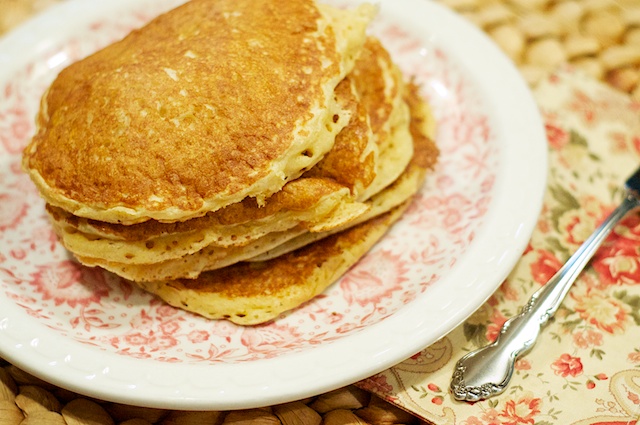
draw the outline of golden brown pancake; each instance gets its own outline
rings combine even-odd
[[[282,255],[387,212],[403,203],[413,196],[420,188],[427,172],[434,165],[438,155],[437,149],[433,143],[434,125],[433,118],[428,107],[420,98],[416,87],[411,85],[406,93],[406,101],[411,104],[411,123],[410,130],[415,148],[411,152],[415,152],[409,165],[398,179],[368,200],[366,204],[369,208],[366,213],[338,228],[323,232],[309,232],[299,226],[287,231],[270,233],[245,246],[221,248],[212,245],[193,253],[179,258],[157,262],[152,264],[133,264],[79,256],[79,260],[85,265],[102,267],[128,279],[140,282],[156,281],[183,278],[195,278],[204,271],[219,269],[241,261],[266,261]]]
[[[406,90],[403,76],[386,49],[382,45],[376,37],[368,37],[365,43],[365,47],[352,73],[352,77],[363,104],[369,114],[371,128],[378,145],[378,155],[386,160],[379,161],[376,170],[376,179],[361,194],[362,199],[367,199],[387,186],[398,178],[410,161],[413,154],[413,144],[409,130],[410,113],[405,103],[404,97]]]
[[[311,299],[323,291],[334,282],[364,255],[400,216],[411,200],[406,200],[387,212],[343,231],[323,238],[298,249],[265,261],[238,263],[218,270],[202,273],[195,279],[180,279],[167,281],[137,282],[140,287],[157,295],[171,305],[214,319],[225,319],[241,325],[252,325],[269,321]],[[417,191],[429,170],[435,165],[438,155],[438,150],[431,138],[434,128],[433,118],[426,103],[420,98],[417,87],[411,85],[406,96],[412,115],[410,130],[415,144],[415,153],[410,165],[401,178],[374,198],[381,205],[398,195],[397,186],[414,186],[413,193]],[[394,194],[388,198],[384,196],[385,192]]]
[[[342,228],[337,228],[330,231],[317,233],[301,232],[296,236],[288,238],[280,244],[272,244],[274,247],[255,256],[248,258],[248,261],[265,261],[282,255],[309,244],[354,225],[360,223],[398,206],[417,193],[421,187],[428,171],[435,166],[439,154],[439,150],[433,141],[435,136],[435,120],[428,105],[420,97],[417,86],[410,84],[406,91],[405,99],[411,111],[410,131],[414,147],[414,154],[408,166],[400,176],[394,182],[372,197],[366,202],[370,207],[367,212]]]
[[[366,211],[369,206],[356,200],[357,193],[369,185],[375,178],[377,147],[370,130],[367,112],[361,107],[350,80],[345,78],[336,89],[336,94],[350,113],[350,122],[336,138],[334,148],[317,165],[320,169],[289,182],[279,191],[265,200],[264,206],[258,206],[254,198],[248,198],[241,202],[184,222],[164,223],[153,220],[131,225],[120,225],[76,217],[59,208],[47,206],[55,227],[65,246],[77,256],[130,264],[145,264],[177,259],[208,247],[231,247],[248,245],[254,240],[273,232],[281,232],[296,227],[316,232],[326,231],[351,221]]]
[[[336,89],[336,94],[351,116],[350,122],[338,135],[333,148],[322,160],[300,178],[290,182],[259,207],[254,199],[250,198],[199,218],[175,223],[161,223],[154,220],[132,225],[120,225],[79,218],[49,206],[57,231],[67,248],[78,256],[86,265],[101,265],[118,273],[126,271],[126,277],[131,277],[130,270],[146,268],[171,270],[171,277],[175,277],[175,264],[166,263],[180,261],[185,275],[193,276],[201,267],[188,270],[187,265],[196,262],[203,265],[201,250],[208,252],[211,259],[206,267],[211,269],[217,264],[227,264],[232,256],[226,254],[221,262],[221,247],[232,249],[234,256],[242,252],[234,247],[247,246],[249,251],[256,252],[254,241],[271,233],[279,233],[286,238],[290,237],[285,232],[289,229],[298,234],[301,229],[313,232],[326,232],[338,227],[343,228],[368,211],[369,203],[356,202],[350,197],[365,200],[395,180],[404,170],[413,153],[413,144],[409,130],[409,112],[403,99],[404,85],[402,76],[386,51],[375,38],[369,37],[365,45],[366,53],[357,62],[353,75],[342,81]],[[376,133],[370,130],[370,121],[376,122]],[[359,87],[363,94],[351,92],[352,86]],[[248,255],[244,253],[237,257],[245,260]],[[384,151],[382,155],[377,154],[378,146]],[[181,260],[185,256],[193,256],[190,260]],[[126,264],[141,266],[125,267]]]
[[[220,269],[242,261],[250,260],[255,257],[275,249],[291,240],[295,240],[297,236],[306,234],[325,235],[326,232],[310,233],[300,227],[281,232],[273,232],[253,241],[246,246],[225,248],[221,247],[210,246],[182,257],[149,264],[137,264],[113,262],[98,258],[76,256],[81,263],[87,266],[98,266],[133,281],[142,282],[172,280],[182,278],[195,279],[204,271]]]
[[[404,209],[404,205],[383,215],[301,249],[266,262],[240,263],[212,272],[202,274],[196,279],[182,279],[166,282],[139,282],[138,286],[157,295],[171,305],[213,319],[226,319],[239,325],[254,325],[269,321],[311,299],[323,291],[343,274],[380,239],[392,223],[400,217]]]
[[[42,99],[36,134],[24,152],[23,166],[40,190],[63,244],[84,264],[103,267],[132,280],[170,304],[212,318],[224,318],[239,324],[264,323],[318,295],[362,257],[401,215],[437,158],[437,151],[429,136],[430,112],[412,84],[408,86],[380,42],[364,33],[373,13],[370,5],[349,11],[315,4],[313,0],[192,0],[110,46],[62,71]]]
[[[228,226],[268,219],[279,222],[284,218],[276,215],[281,212],[316,210],[317,218],[313,221],[322,223],[322,215],[318,205],[322,198],[335,192],[345,193],[344,188],[355,198],[361,190],[368,187],[376,176],[377,147],[369,125],[368,111],[363,108],[350,79],[346,78],[336,87],[336,96],[343,109],[348,112],[350,119],[348,124],[337,136],[333,147],[317,165],[297,179],[289,182],[281,190],[265,200],[263,205],[259,205],[254,198],[246,198],[242,201],[198,218],[179,222],[165,223],[153,220],[133,225],[126,225],[103,222],[74,216],[59,208],[49,206],[49,210],[55,213],[57,221],[64,219],[67,226],[93,237],[101,237],[106,239],[132,241],[138,240],[147,241],[156,237],[218,226]],[[224,246],[232,243],[217,241]],[[309,221],[309,217],[305,217],[304,221]]]
[[[370,6],[351,11],[316,6],[312,0],[279,1],[271,0],[193,0],[161,16],[116,43],[63,70],[43,98],[37,121],[37,133],[25,151],[23,165],[47,202],[77,216],[115,223],[135,223],[152,219],[170,222],[196,217],[252,197],[259,203],[316,163],[332,148],[336,135],[348,122],[347,114],[334,99],[334,89],[352,68],[365,39],[364,30],[372,15]]]

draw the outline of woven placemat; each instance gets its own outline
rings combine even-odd
[[[558,66],[570,64],[640,100],[640,0],[437,0],[458,12],[487,33],[515,63],[528,83],[533,87]],[[211,424],[334,425],[355,424],[386,425],[423,423],[408,413],[354,386],[350,386],[306,400],[258,409],[224,412],[190,412],[143,408],[90,399],[47,383],[0,359],[0,425],[38,424],[85,425],[120,424],[133,425],[156,424]],[[62,0],[0,0],[0,35],[36,13]]]
[[[486,32],[516,64],[529,84],[534,86],[557,67],[568,63],[593,77],[629,94],[635,99],[640,99],[640,0],[440,0],[439,2],[457,11]]]
[[[214,411],[192,412],[137,407],[87,398],[45,382],[0,359],[0,425],[147,425],[151,424],[170,425],[212,425],[227,424],[242,425],[246,424],[265,425],[321,425],[367,424],[376,425],[405,424],[421,424],[418,419],[406,412],[354,386],[349,386],[309,399],[263,408],[226,412]]]

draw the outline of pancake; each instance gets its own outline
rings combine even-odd
[[[321,293],[361,258],[403,214],[439,154],[432,141],[429,110],[413,84],[408,84],[379,41],[364,32],[375,11],[372,5],[346,10],[315,4],[313,0],[191,0],[110,46],[62,71],[42,98],[35,136],[24,151],[23,166],[39,189],[63,245],[85,265],[102,267],[130,280],[174,306],[208,317],[248,325],[269,321]]]
[[[148,264],[137,264],[113,262],[98,258],[75,256],[83,265],[91,267],[98,266],[131,281],[142,282],[163,281],[183,278],[194,279],[205,271],[215,270],[248,260],[276,249],[283,244],[288,246],[288,241],[293,240],[302,235],[318,234],[322,236],[326,232],[316,233],[310,233],[306,230],[301,228],[294,228],[286,231],[269,233],[245,246],[224,248],[213,246],[209,246],[194,253],[179,258]]]
[[[242,202],[185,222],[167,223],[148,221],[132,225],[120,225],[75,217],[59,208],[47,206],[57,232],[66,248],[78,256],[130,264],[145,264],[177,259],[209,246],[226,247],[244,246],[261,237],[273,232],[282,232],[293,227],[300,227],[313,232],[326,231],[352,221],[368,209],[368,205],[356,201],[357,193],[374,181],[377,163],[377,146],[373,140],[366,110],[361,107],[350,80],[346,79],[337,86],[336,93],[350,113],[350,123],[338,134],[334,147],[317,166],[323,169],[286,183],[282,190],[265,200],[265,205],[259,206],[253,198],[246,199]]]
[[[316,203],[301,211],[290,211],[277,215],[281,220],[252,221],[230,226],[212,226],[186,232],[161,236],[148,240],[113,240],[92,237],[75,231],[71,228],[58,226],[59,220],[53,220],[54,227],[64,246],[76,256],[88,256],[131,264],[144,264],[180,258],[210,246],[225,248],[242,247],[267,234],[286,230],[304,224],[305,228],[322,230],[335,227],[364,213],[368,207],[362,203],[346,202],[340,206],[341,201],[348,197],[348,190],[338,185],[335,192],[330,192]],[[320,212],[324,220],[320,224],[314,221]],[[326,182],[318,182],[321,190],[326,189]],[[57,213],[51,209],[54,218]],[[299,196],[294,199],[300,200]]]
[[[158,296],[170,305],[213,319],[225,319],[240,325],[255,325],[269,321],[311,299],[322,292],[342,275],[382,237],[392,223],[400,217],[406,204],[383,215],[301,249],[267,262],[257,263],[239,263],[216,271],[202,274],[196,279],[183,279],[166,282],[138,282],[141,288]]]
[[[220,257],[220,247],[233,248],[233,253],[241,253],[236,247],[248,246],[249,251],[256,252],[254,241],[271,233],[279,233],[285,236],[288,229],[300,234],[300,229],[316,232],[326,232],[338,227],[343,228],[368,211],[369,204],[363,201],[386,186],[403,172],[413,154],[413,143],[409,128],[409,111],[403,99],[404,85],[402,76],[386,51],[375,38],[369,37],[365,45],[365,54],[357,61],[353,74],[341,82],[335,92],[352,116],[349,124],[340,132],[332,149],[318,164],[265,201],[265,206],[259,207],[252,198],[205,216],[177,223],[163,223],[152,221],[126,226],[77,218],[58,209],[49,207],[56,228],[65,246],[87,265],[100,265],[111,270],[130,278],[133,269],[169,269],[174,278],[176,267],[168,261],[179,261],[186,275],[193,276],[203,263],[201,249],[214,254],[207,255],[213,260],[206,268],[213,268]],[[195,262],[199,265],[190,271],[187,266]],[[370,121],[376,122],[376,132],[372,131]],[[363,202],[353,202],[349,194]],[[185,256],[198,256],[187,260],[181,260]],[[225,256],[224,264],[234,256]],[[362,92],[353,92],[358,86]],[[245,253],[238,258],[248,258]]]
[[[435,137],[435,120],[428,105],[421,99],[416,85],[410,85],[406,97],[411,113],[410,131],[414,146],[414,154],[410,163],[405,171],[393,183],[371,198],[367,203],[371,207],[368,211],[353,222],[348,224],[347,228],[376,216],[398,206],[417,193],[421,187],[428,171],[434,167],[439,155],[439,151],[433,141]],[[247,258],[248,261],[266,261],[282,255],[322,239],[343,229],[337,228],[330,231],[318,233],[301,232],[296,236],[290,237],[266,251],[253,257]]]
[[[340,232],[331,234],[295,250],[264,261],[244,262],[201,274],[195,279],[179,279],[167,281],[135,282],[143,289],[158,296],[170,305],[213,319],[225,319],[240,325],[253,325],[267,322],[311,299],[325,290],[371,249],[410,204],[410,197],[417,192],[427,174],[435,165],[439,152],[433,141],[434,121],[428,105],[420,98],[417,87],[410,84],[406,97],[412,116],[410,128],[415,147],[413,159],[401,178],[372,199],[375,207],[383,209],[397,202],[399,196],[409,195],[404,201],[382,214]]]
[[[293,221],[298,213],[307,214],[296,221],[314,222],[313,227],[323,227],[325,222],[336,221],[325,216],[330,210],[348,202],[371,184],[376,176],[378,149],[372,134],[367,113],[358,100],[348,77],[340,83],[336,90],[336,94],[341,102],[350,113],[350,122],[337,136],[334,146],[314,168],[297,179],[287,183],[281,190],[265,200],[261,207],[252,197],[204,216],[181,222],[165,223],[152,220],[132,225],[113,224],[75,216],[51,205],[47,207],[58,227],[73,233],[80,232],[92,241],[101,238],[117,241],[150,241],[157,237],[207,229],[216,233],[214,242],[221,246],[226,246],[244,243],[245,237],[251,239],[251,235],[244,235],[242,231],[234,230],[233,225],[260,221],[262,227],[270,223],[277,223],[282,227],[284,221]],[[336,201],[323,207],[321,203],[328,195],[339,192]]]
[[[106,222],[130,224],[151,220],[173,222],[198,217],[252,197],[258,205],[321,160],[332,147],[337,134],[348,124],[348,114],[335,100],[334,89],[352,69],[365,40],[365,28],[372,16],[372,6],[362,6],[355,10],[340,10],[325,6],[318,7],[310,0],[280,2],[273,0],[193,0],[161,16],[119,41],[62,71],[43,98],[37,120],[37,132],[24,152],[23,165],[47,202],[74,215]]]
[[[406,89],[403,76],[397,66],[393,62],[389,53],[376,37],[368,37],[365,43],[365,47],[353,71],[352,76],[363,105],[369,113],[370,124],[378,147],[378,155],[385,158],[385,162],[380,161],[376,169],[376,179],[360,195],[363,199],[367,199],[386,187],[399,177],[411,160],[414,146],[409,129],[410,112],[406,105],[405,98]]]
[[[427,172],[435,163],[438,153],[432,141],[435,128],[433,118],[427,105],[420,99],[415,86],[410,86],[405,98],[411,105],[411,125],[408,130],[415,148],[411,150],[414,154],[410,163],[398,179],[364,203],[369,207],[364,214],[338,228],[323,232],[310,232],[300,226],[287,231],[271,233],[254,241],[246,246],[226,248],[210,246],[188,255],[178,258],[150,264],[133,264],[79,256],[79,260],[84,264],[90,266],[99,266],[132,281],[144,282],[182,278],[196,279],[199,274],[205,271],[220,269],[241,261],[266,261],[282,255],[385,213],[403,203],[413,196],[420,188]]]

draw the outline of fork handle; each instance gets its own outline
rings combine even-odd
[[[569,290],[571,286],[602,243],[618,222],[630,211],[640,206],[638,199],[630,194],[623,201],[579,248],[550,280],[532,296],[520,314],[509,319],[503,326],[496,340],[492,343],[467,354],[458,361],[455,367],[450,387],[454,397],[459,400],[476,401],[502,393],[506,388],[512,376],[516,359],[531,349],[535,343],[542,328],[556,312]]]

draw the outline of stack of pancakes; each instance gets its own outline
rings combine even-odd
[[[367,4],[353,10],[340,10],[308,0],[193,0],[161,16],[120,41],[63,70],[43,97],[34,138],[24,151],[23,165],[47,202],[47,210],[63,244],[82,264],[101,267],[132,281],[175,306],[215,319],[224,318],[239,324],[263,323],[309,300],[329,286],[370,249],[400,215],[438,157],[432,140],[433,122],[428,108],[413,85],[407,83],[380,42],[365,33],[374,11]]]

